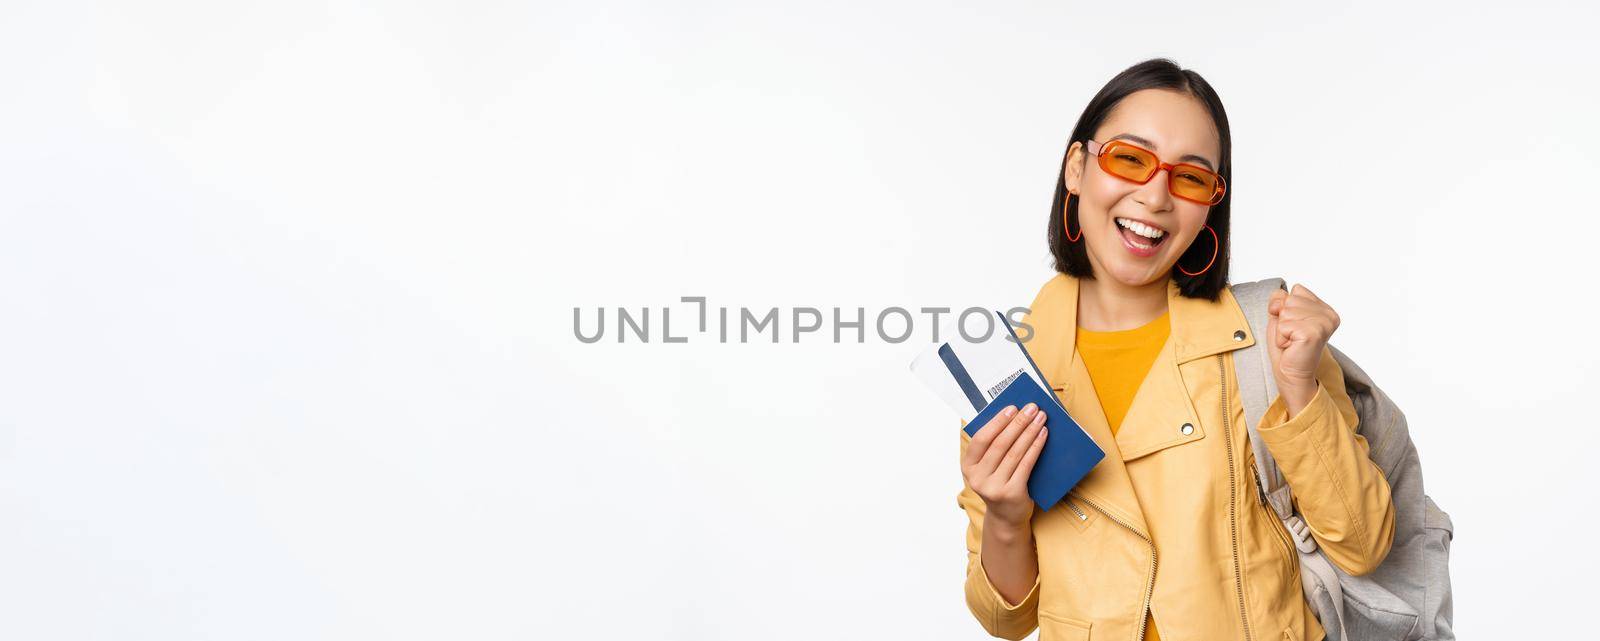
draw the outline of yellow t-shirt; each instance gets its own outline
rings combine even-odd
[[[1092,384],[1113,435],[1117,433],[1139,388],[1165,343],[1170,331],[1169,313],[1164,312],[1161,316],[1141,327],[1117,331],[1091,331],[1078,328],[1076,334],[1076,348],[1090,375]],[[1147,615],[1145,640],[1156,641],[1160,638],[1151,615]]]

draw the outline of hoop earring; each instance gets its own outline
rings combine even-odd
[[[1208,271],[1214,263],[1220,250],[1220,243],[1217,234],[1209,225],[1205,225],[1205,229],[1211,232],[1214,242],[1214,248],[1213,255],[1205,268],[1196,273],[1191,273],[1184,269],[1181,265],[1177,265],[1179,271],[1188,276],[1198,276]]]
[[[1069,191],[1069,194],[1063,207],[1064,217],[1063,226],[1069,242],[1077,242],[1082,236],[1081,223],[1080,226],[1080,232],[1077,237],[1073,237],[1070,232],[1070,224],[1071,212],[1070,205],[1071,199],[1075,194]]]

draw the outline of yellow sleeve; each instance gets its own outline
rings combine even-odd
[[[1392,545],[1394,533],[1394,508],[1386,478],[1369,456],[1369,444],[1356,430],[1360,421],[1345,388],[1342,371],[1326,346],[1317,370],[1318,389],[1311,402],[1294,417],[1287,417],[1287,406],[1280,395],[1268,408],[1257,430],[1288,482],[1297,507],[1312,535],[1332,563],[1350,575],[1368,574],[1384,560]]]
[[[966,602],[973,615],[991,636],[1019,641],[1029,635],[1038,625],[1037,615],[1039,580],[1037,576],[1032,587],[1021,603],[1010,605],[990,582],[981,562],[982,530],[986,504],[963,480],[963,488],[958,495],[958,505],[965,510],[969,518],[966,539],[968,559],[965,587]],[[964,457],[971,438],[962,430],[958,430],[962,441],[959,453]]]

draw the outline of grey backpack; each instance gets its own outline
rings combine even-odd
[[[1451,591],[1447,560],[1454,529],[1448,516],[1425,494],[1419,458],[1403,415],[1393,402],[1348,356],[1330,346],[1330,351],[1342,369],[1347,391],[1360,419],[1357,431],[1369,442],[1370,457],[1386,476],[1395,508],[1395,535],[1390,553],[1372,573],[1351,577],[1330,563],[1318,547],[1303,519],[1293,511],[1289,485],[1255,429],[1277,390],[1264,340],[1258,340],[1253,346],[1235,352],[1234,359],[1258,476],[1267,501],[1296,541],[1306,598],[1326,631],[1328,641],[1401,640],[1453,640]],[[1285,288],[1283,279],[1275,278],[1230,286],[1256,336],[1266,337],[1267,306],[1273,291]]]

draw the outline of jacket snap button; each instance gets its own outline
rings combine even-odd
[[[1236,330],[1233,334],[1233,339],[1237,342],[1241,342],[1245,339],[1246,335],[1243,330]]]
[[[1180,428],[1180,432],[1185,435],[1188,435],[1192,434],[1194,429],[1192,424],[1188,423],[1184,423]]]

